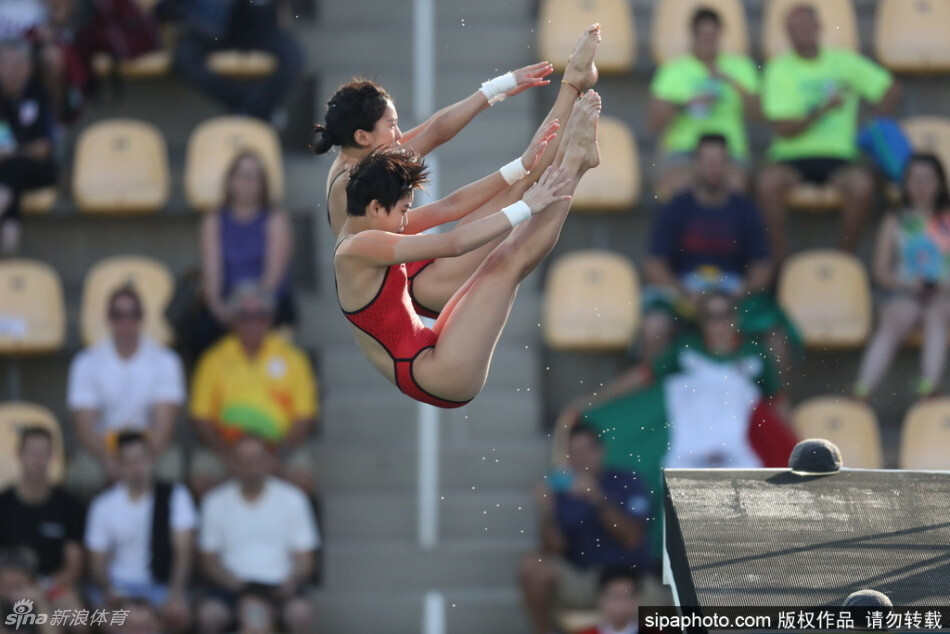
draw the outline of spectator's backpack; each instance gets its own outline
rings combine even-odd
[[[898,123],[890,117],[878,117],[869,123],[860,133],[857,140],[860,148],[869,154],[893,182],[900,182],[903,177],[904,168],[913,151],[912,145]]]
[[[93,0],[94,15],[77,36],[77,44],[88,61],[97,53],[106,53],[116,61],[128,60],[159,49],[161,45],[156,22],[139,7],[134,0]]]

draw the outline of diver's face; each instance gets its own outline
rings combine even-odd
[[[395,107],[391,100],[387,100],[387,106],[379,120],[376,123],[367,141],[367,145],[374,149],[381,147],[388,147],[397,144],[403,136],[398,125],[398,115]]]

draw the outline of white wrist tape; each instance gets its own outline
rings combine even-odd
[[[531,218],[532,214],[530,207],[524,201],[520,200],[502,209],[501,213],[505,214],[512,226],[514,227],[528,219]]]
[[[483,83],[479,89],[488,101],[489,105],[493,105],[501,101],[506,97],[506,93],[517,86],[517,81],[511,71]]]
[[[512,161],[500,168],[499,172],[507,184],[510,185],[526,177],[529,173],[525,168],[521,159],[519,158]]]

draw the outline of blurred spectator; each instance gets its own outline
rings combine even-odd
[[[17,602],[28,600],[31,614],[52,614],[52,608],[36,578],[36,560],[32,552],[23,548],[10,548],[0,551],[0,619],[0,633],[58,634],[62,631],[60,627],[51,625],[48,619],[44,624],[16,621],[14,629],[4,627],[7,617],[17,614],[13,609]]]
[[[660,65],[650,87],[652,97],[649,108],[650,127],[663,135],[661,146],[662,152],[655,189],[665,196],[675,195],[688,186],[690,178],[690,159],[702,136],[710,134],[723,135],[731,158],[726,176],[730,189],[745,190],[749,155],[745,126],[746,120],[760,117],[760,107],[757,94],[759,81],[757,68],[749,57],[720,51],[722,25],[720,15],[712,9],[701,7],[694,12],[691,22],[692,51]]]
[[[702,296],[698,305],[700,334],[687,333],[678,338],[653,364],[637,366],[619,377],[594,396],[575,400],[565,417],[575,418],[581,410],[657,383],[663,390],[656,395],[664,400],[664,418],[669,430],[669,447],[662,464],[668,468],[749,468],[765,466],[784,466],[796,440],[783,420],[787,412],[787,402],[782,394],[777,371],[767,349],[754,338],[742,335],[737,326],[738,315],[733,300],[719,291]]]
[[[738,299],[762,294],[771,284],[773,268],[762,218],[755,204],[744,195],[730,191],[728,181],[728,156],[725,138],[708,134],[701,138],[694,154],[695,183],[692,188],[673,199],[663,208],[652,231],[644,273],[651,286],[645,289],[644,356],[649,363],[668,346],[672,338],[675,315],[695,316],[697,300],[703,292],[718,290]],[[774,327],[780,314],[774,302],[763,302],[760,297],[759,304],[771,304],[766,320]]]
[[[900,99],[900,89],[887,70],[855,52],[820,45],[821,27],[815,9],[809,5],[797,5],[787,15],[787,28],[793,51],[769,61],[764,72],[763,99],[764,116],[773,124],[775,137],[769,151],[770,164],[761,174],[758,184],[759,201],[765,214],[774,254],[780,262],[786,255],[786,198],[792,187],[799,183],[829,184],[840,192],[843,213],[841,247],[852,251],[858,244],[873,201],[873,180],[869,170],[858,163],[857,132],[859,102],[862,98],[874,103],[881,113],[893,113]]]
[[[89,65],[75,45],[77,24],[82,20],[76,15],[82,12],[76,4],[87,4],[79,0],[4,0],[0,5],[0,41],[11,39],[27,39],[35,46],[35,57],[45,89],[60,121],[72,121],[78,115],[84,100],[83,91],[89,87],[91,76]]]
[[[315,488],[311,436],[317,414],[317,387],[312,368],[304,353],[283,337],[270,331],[275,307],[273,295],[257,283],[245,282],[238,285],[231,294],[229,306],[233,332],[207,351],[199,361],[194,377],[189,411],[197,433],[207,448],[193,454],[191,478],[193,488],[198,495],[226,478],[224,459],[228,445],[243,435],[254,435],[277,446],[281,459],[279,466],[283,475],[311,494]]]
[[[143,333],[143,308],[141,298],[134,287],[127,285],[115,290],[108,299],[107,313],[110,335],[79,353],[73,361],[69,373],[67,402],[72,414],[81,448],[71,461],[67,480],[78,490],[90,494],[100,490],[107,481],[113,481],[118,477],[119,469],[114,451],[117,434],[131,428],[146,434],[157,458],[160,477],[173,481],[184,477],[183,458],[180,448],[173,445],[175,426],[185,394],[182,366],[175,353]]]
[[[23,38],[29,31],[44,24],[48,18],[47,7],[43,0],[4,0],[0,5],[0,41]]]
[[[300,73],[303,63],[303,54],[289,30],[280,26],[278,11],[281,0],[191,0],[184,4],[184,25],[175,53],[175,67],[184,77],[222,103],[232,112],[270,120]],[[239,49],[265,51],[275,56],[277,63],[274,73],[258,81],[251,81],[224,77],[210,70],[205,63],[211,53],[223,49]]]
[[[25,191],[54,185],[56,181],[56,170],[53,160],[54,117],[50,103],[42,85],[34,76],[29,42],[23,39],[0,41],[0,255],[9,254],[17,250],[20,240],[20,198]]]
[[[18,452],[21,476],[11,487],[0,493],[0,548],[20,547],[27,548],[36,558],[37,583],[54,609],[75,610],[82,607],[77,591],[77,585],[83,572],[83,510],[78,501],[50,481],[49,468],[53,453],[53,440],[49,431],[41,427],[25,427],[20,434]],[[85,628],[73,628],[72,632],[85,631]]]
[[[193,533],[197,523],[196,509],[189,493],[183,485],[158,482],[153,477],[153,451],[147,439],[140,432],[129,431],[120,433],[118,440],[119,482],[95,498],[90,507],[85,534],[86,547],[90,552],[92,577],[97,586],[93,602],[98,605],[116,606],[124,599],[144,599],[159,609],[170,629],[181,630],[188,626],[190,619],[186,590],[192,563]]]
[[[132,599],[123,602],[119,609],[128,611],[122,624],[107,628],[108,634],[162,634],[164,631],[158,611],[149,602],[138,599]]]
[[[279,602],[273,601],[271,589],[265,587],[261,588],[252,586],[243,589],[237,604],[236,613],[238,628],[238,634],[270,634],[277,631],[278,620],[275,607]]]
[[[599,588],[598,608],[603,620],[602,625],[585,631],[579,634],[637,634],[638,628],[638,614],[640,589],[637,577],[628,571],[624,570],[608,570],[601,576]]]
[[[227,332],[228,320],[226,302],[233,290],[243,282],[256,282],[275,295],[277,303],[275,325],[294,325],[296,317],[290,283],[290,267],[292,244],[290,221],[285,211],[271,207],[267,172],[259,156],[247,150],[237,155],[227,172],[224,187],[224,204],[218,212],[204,216],[201,231],[202,282],[206,309],[193,329],[192,342],[193,353],[197,356]]]
[[[288,634],[302,634],[314,630],[309,583],[315,569],[315,554],[320,545],[320,538],[309,501],[303,491],[295,486],[272,476],[274,456],[262,440],[251,436],[245,436],[233,445],[231,455],[233,479],[210,491],[202,502],[201,517],[200,553],[203,570],[214,586],[199,608],[199,629],[205,634],[216,634],[226,631],[236,619],[238,610],[244,622],[240,623],[241,632],[270,632],[267,626],[276,614]]]
[[[880,382],[891,363],[896,350],[916,325],[923,326],[923,342],[921,348],[921,376],[916,387],[918,395],[924,397],[932,395],[939,384],[946,358],[948,323],[950,319],[950,195],[944,170],[938,158],[929,154],[916,154],[910,158],[905,169],[901,209],[886,216],[879,230],[874,258],[874,276],[880,291],[880,316],[877,329],[864,355],[855,388],[855,396],[866,399]]]
[[[43,81],[60,122],[72,122],[79,116],[85,101],[84,92],[91,87],[92,77],[90,61],[85,59],[76,45],[76,26],[80,20],[76,14],[80,12],[77,6],[77,0],[46,0],[47,20],[37,25],[30,31],[29,36],[36,46]]]
[[[645,519],[649,514],[650,498],[636,475],[630,472],[603,469],[604,451],[600,437],[592,427],[581,424],[571,429],[568,447],[568,470],[549,475],[540,495],[542,544],[540,552],[528,555],[521,561],[520,574],[523,599],[534,630],[539,634],[548,634],[553,631],[552,610],[555,606],[563,608],[590,609],[596,604],[599,575],[609,567],[647,572],[652,564],[645,538]]]

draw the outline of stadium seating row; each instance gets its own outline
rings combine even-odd
[[[602,157],[601,164],[587,174],[578,187],[574,201],[574,208],[579,211],[596,212],[628,211],[635,207],[640,199],[643,177],[641,173],[639,156],[632,132],[622,121],[611,117],[603,117],[601,121],[600,145]],[[938,156],[946,168],[950,171],[950,119],[936,116],[918,116],[905,119],[902,123],[902,128],[917,151],[931,152]],[[836,190],[826,187],[804,184],[792,190],[788,204],[797,211],[829,211],[841,206]]]
[[[792,414],[792,424],[799,438],[825,438],[836,444],[841,451],[844,465],[851,468],[883,468],[883,462],[879,424],[873,411],[866,403],[836,396],[821,396],[804,401],[795,408]],[[950,396],[918,402],[907,411],[902,424],[898,467],[903,469],[942,470],[950,469]],[[54,455],[52,474],[54,481],[61,482],[64,472],[64,448],[61,428],[53,414],[41,405],[21,402],[8,402],[0,405],[0,488],[4,488],[18,476],[18,461],[15,457],[19,429],[25,426],[41,426],[50,430],[54,438]]]
[[[950,4],[942,0],[881,0],[877,3],[873,44],[876,55],[883,65],[897,72],[918,73],[944,72],[950,70],[950,41],[946,37],[950,24]],[[604,73],[624,73],[634,68],[637,46],[633,12],[629,0],[544,0],[541,6],[538,34],[541,57],[562,65],[575,44],[577,25],[601,22],[607,35],[598,53],[598,67]],[[750,54],[749,31],[742,0],[658,0],[653,11],[650,43],[653,60],[660,63],[688,51],[688,24],[693,11],[700,5],[716,9],[724,20],[723,47],[729,52]],[[823,36],[826,44],[855,50],[860,46],[855,11],[851,0],[808,0],[817,9],[824,27]],[[784,18],[789,8],[803,0],[766,0],[761,39],[761,49],[766,59],[786,52],[790,47],[784,25]]]
[[[235,78],[249,79],[270,75],[276,67],[276,59],[268,53],[261,51],[225,50],[212,53],[207,60],[208,67],[218,74]],[[141,79],[161,77],[169,73],[173,64],[170,50],[164,49],[148,53],[136,58],[119,62],[118,74],[127,79]],[[114,61],[108,54],[100,54],[92,59],[93,68],[97,75],[108,76],[112,71]]]
[[[631,345],[638,329],[640,318],[639,280],[634,266],[623,256],[598,250],[584,250],[560,257],[551,267],[546,282],[543,311],[544,337],[547,344],[555,349],[587,351],[625,350]],[[862,346],[871,332],[873,314],[870,282],[866,269],[854,255],[836,250],[810,250],[791,257],[782,268],[778,286],[779,302],[800,331],[807,347],[814,348],[848,348]]]
[[[10,259],[0,262],[0,328],[0,355],[23,355],[48,353],[61,349],[65,340],[67,322],[61,281],[51,266],[37,260]],[[123,284],[132,283],[142,296],[144,311],[144,326],[147,333],[157,340],[168,344],[172,339],[172,331],[164,316],[165,309],[173,294],[174,280],[169,270],[161,262],[138,256],[108,258],[97,263],[86,275],[83,286],[80,321],[81,338],[86,345],[97,341],[106,331],[105,305],[111,292]]]
[[[621,255],[595,250],[582,250],[560,257],[549,269],[544,297],[544,340],[555,349],[593,351],[623,350],[629,347],[637,333],[641,314],[639,279],[633,264]],[[778,300],[800,331],[807,346],[814,348],[845,348],[862,346],[871,332],[873,311],[869,277],[861,262],[852,254],[831,250],[813,250],[791,256],[783,268],[778,283]],[[45,263],[15,258],[0,263],[0,354],[23,354],[51,352],[63,347],[66,323],[62,286],[57,273]],[[156,339],[168,343],[173,336],[163,314],[173,292],[173,276],[163,264],[142,256],[111,257],[98,263],[87,273],[83,288],[80,329],[85,344],[99,339],[105,326],[102,307],[111,290],[124,283],[133,283],[144,295],[147,331]]]
[[[76,207],[80,212],[121,214],[150,213],[162,209],[168,202],[170,183],[167,150],[161,132],[151,124],[129,119],[113,119],[91,125],[80,134],[75,151],[71,190]],[[261,154],[268,171],[272,201],[279,202],[284,190],[281,148],[273,128],[255,119],[237,116],[222,116],[205,121],[192,133],[187,146],[184,189],[188,203],[194,209],[206,211],[221,203],[222,176],[235,155],[246,148]],[[642,182],[639,155],[633,134],[625,123],[613,117],[602,117],[600,143],[602,158],[600,165],[587,174],[576,191],[574,206],[578,211],[597,212],[629,211],[640,201]],[[927,116],[907,118],[903,123],[904,130],[917,149],[936,153],[945,165],[950,166],[950,119]],[[837,207],[838,201],[833,190],[804,186],[794,191],[791,204],[799,209],[824,210]],[[50,188],[31,192],[24,197],[23,206],[26,213],[45,213],[55,206],[56,190]]]
[[[872,409],[866,403],[838,397],[827,396],[809,399],[796,407],[792,415],[792,422],[798,436],[802,438],[825,438],[835,443],[841,451],[844,465],[853,468],[881,468],[883,464],[879,425]],[[950,397],[919,401],[907,413],[902,424],[898,466],[903,469],[944,470],[950,468]]]
[[[165,141],[159,129],[148,123],[130,119],[113,119],[93,124],[84,129],[77,140],[71,186],[72,197],[78,210],[85,213],[135,214],[156,212],[167,204],[170,191],[169,165]],[[189,138],[186,155],[184,186],[187,202],[193,208],[204,212],[221,204],[223,176],[235,155],[244,150],[253,150],[261,156],[268,172],[271,197],[275,203],[283,197],[283,171],[280,144],[274,129],[257,119],[239,116],[224,116],[211,119],[198,126]],[[23,201],[26,213],[45,213],[55,205],[56,193],[53,188],[30,193]]]

